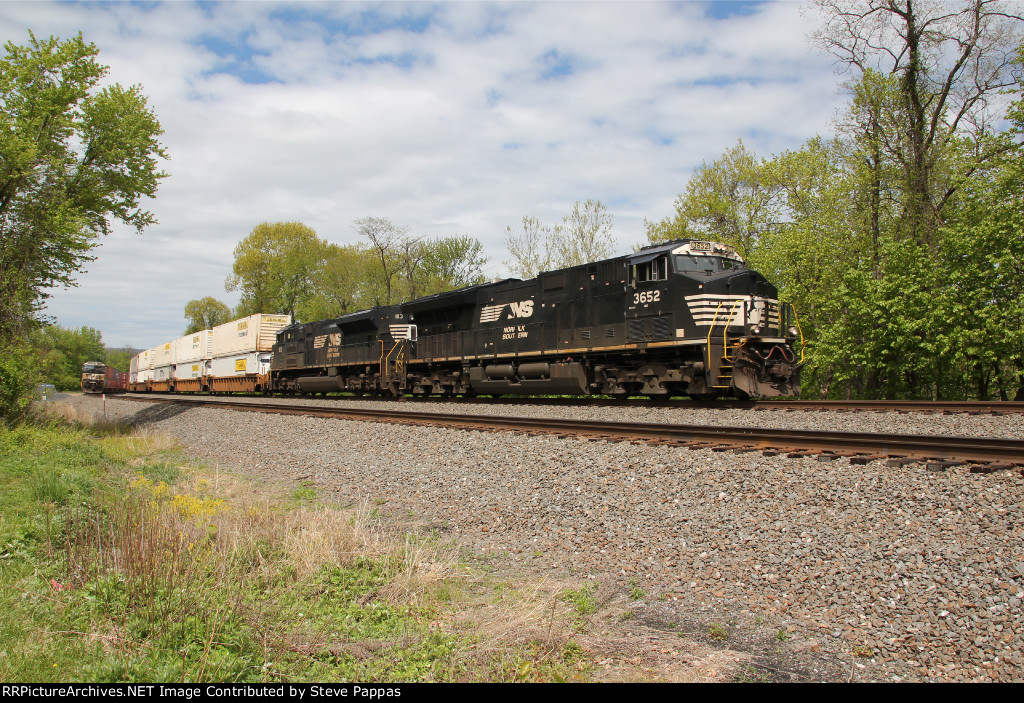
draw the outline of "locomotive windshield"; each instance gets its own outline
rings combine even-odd
[[[691,254],[678,254],[674,256],[675,272],[717,272],[729,270],[746,269],[745,264],[739,260],[713,256],[698,256]]]
[[[85,363],[82,369],[82,373],[88,374],[103,373],[105,368],[105,364],[89,363]]]

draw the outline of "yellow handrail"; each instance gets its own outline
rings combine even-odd
[[[800,336],[800,344],[801,354],[799,363],[804,363],[805,351],[805,342],[798,316],[795,306],[787,302],[786,304],[793,314],[794,322]],[[781,325],[781,319],[780,321],[780,327]]]
[[[723,356],[728,360],[733,360],[728,355],[728,345],[727,334],[729,323],[733,318],[737,305],[743,305],[745,301],[741,299],[732,301],[730,306],[728,317],[723,327]],[[715,316],[712,321],[707,339],[708,358],[707,363],[710,368],[711,342],[711,338],[714,332],[714,329],[718,319],[720,310],[728,301],[721,301],[716,308]]]

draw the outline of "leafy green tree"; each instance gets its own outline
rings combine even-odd
[[[53,286],[73,286],[75,273],[88,261],[100,235],[107,235],[116,220],[140,231],[155,222],[153,214],[140,206],[141,199],[154,196],[160,179],[167,175],[158,169],[158,159],[167,157],[157,138],[163,131],[139,86],[102,85],[108,69],[95,60],[99,50],[80,36],[64,41],[53,37],[40,41],[30,32],[28,45],[5,44],[6,55],[0,62],[0,291],[0,338],[8,339],[32,326],[35,314]]]
[[[488,259],[483,252],[483,247],[480,241],[468,235],[456,235],[430,241],[425,244],[425,251],[421,264],[422,289],[424,294],[436,293],[482,283],[485,279],[483,271]]]
[[[125,373],[129,373],[131,359],[138,354],[141,350],[136,350],[126,347],[118,349],[107,348],[105,362],[107,365],[118,369]]]
[[[84,326],[78,329],[65,328],[58,325],[47,325],[33,332],[31,336],[31,340],[42,361],[42,376],[45,382],[53,383],[59,391],[75,390],[80,387],[82,365],[88,361],[104,361],[106,357],[106,350],[103,344],[101,332],[96,329]]]
[[[234,249],[233,273],[225,280],[226,291],[241,291],[241,299],[235,311],[236,317],[259,313],[288,313],[295,316],[297,307],[313,295],[316,284],[314,277],[316,271],[320,270],[325,253],[326,243],[319,239],[314,230],[299,222],[263,223],[258,225]]]
[[[372,284],[379,265],[373,252],[363,245],[338,245],[325,243],[324,255],[313,277],[315,281],[313,294],[296,306],[296,316],[302,320],[315,320],[333,318],[373,306]]]
[[[232,312],[229,306],[211,296],[192,300],[185,305],[184,314],[189,323],[183,334],[188,335],[201,330],[208,329],[223,324],[232,320]]]
[[[655,223],[646,221],[648,239],[652,242],[686,238],[708,239],[733,245],[742,256],[751,256],[769,231],[780,218],[779,207],[780,186],[769,163],[759,158],[740,141],[709,166],[706,162],[696,170],[688,182],[685,192],[676,198],[674,216]]]
[[[39,359],[35,350],[25,340],[17,339],[3,344],[0,356],[0,424],[10,427],[17,425],[28,417],[35,387],[40,381]]]
[[[943,228],[940,252],[943,276],[941,309],[954,324],[948,325],[939,341],[952,368],[969,381],[964,397],[1024,400],[1024,146],[1018,142],[1024,131],[1024,89],[1021,96],[1008,113],[1014,129],[996,138],[1008,145],[1004,156],[963,185],[963,195],[955,217]]]

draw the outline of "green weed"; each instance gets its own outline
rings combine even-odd
[[[709,627],[709,635],[712,640],[721,641],[728,639],[729,634],[727,628],[723,625],[719,623],[712,623]]]
[[[586,584],[575,590],[564,590],[561,595],[562,600],[571,603],[576,613],[580,616],[586,617],[592,614],[596,611],[596,600],[594,594],[595,588]]]

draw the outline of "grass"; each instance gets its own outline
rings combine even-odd
[[[727,628],[724,625],[717,623],[711,623],[709,627],[709,637],[715,641],[724,641],[728,639],[729,635]]]
[[[569,601],[519,587],[503,590],[498,608],[486,578],[468,570],[454,545],[433,535],[387,534],[369,517],[375,509],[342,510],[322,501],[311,483],[276,493],[236,476],[188,462],[168,437],[104,423],[85,424],[69,410],[58,423],[0,430],[0,653],[0,680],[50,682],[231,681],[549,681],[588,680],[590,661],[576,640],[578,616],[594,612],[593,593],[585,586]]]
[[[571,604],[576,614],[581,617],[585,618],[593,614],[596,610],[595,590],[593,586],[586,584],[577,589],[567,589],[561,594],[562,599]]]

